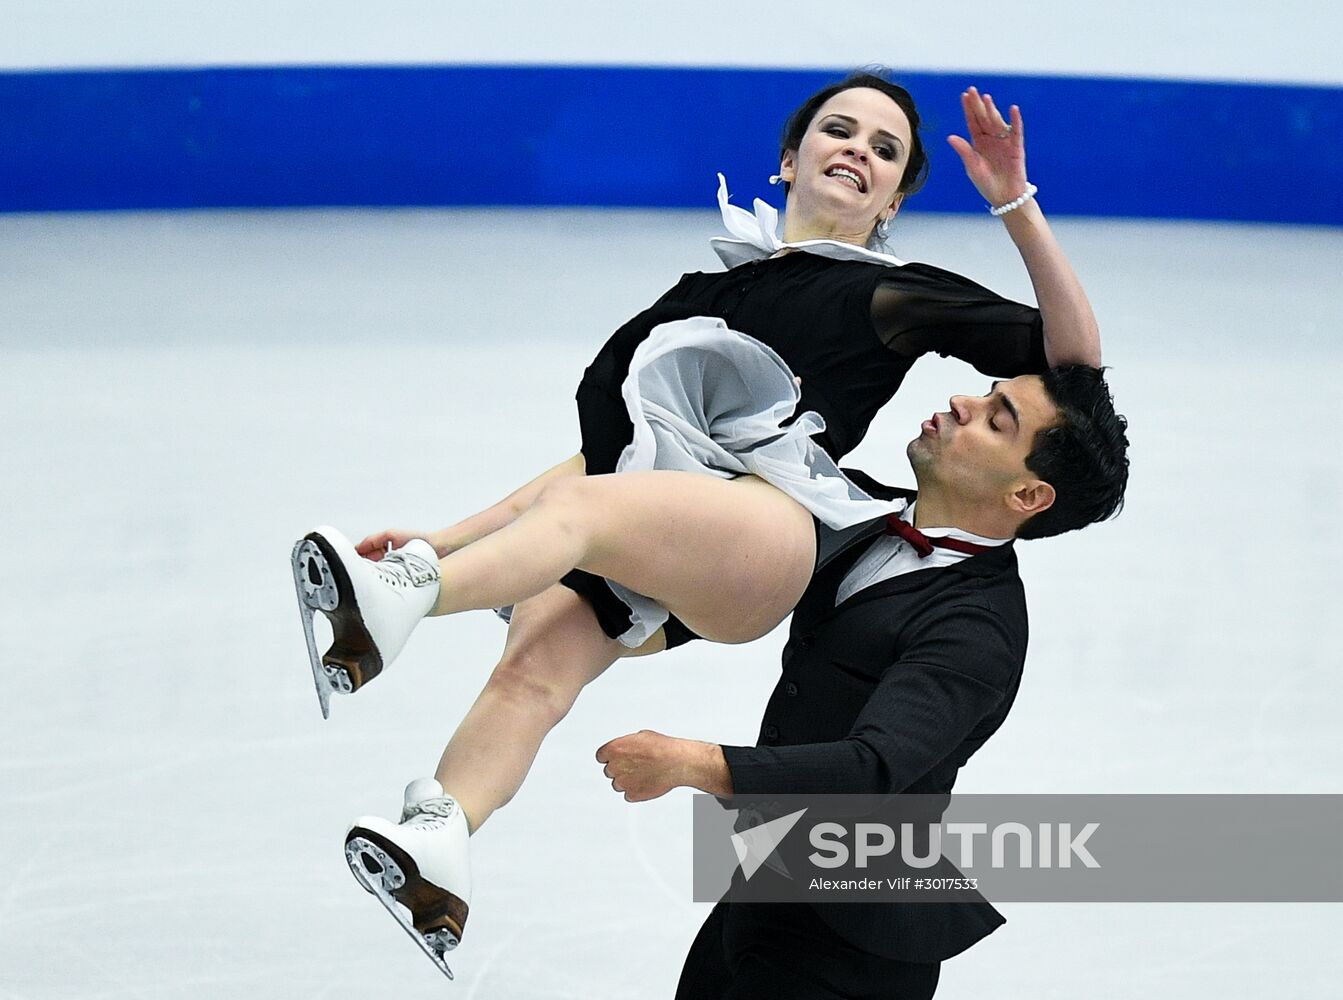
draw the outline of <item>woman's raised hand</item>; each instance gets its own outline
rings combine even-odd
[[[435,532],[414,531],[395,529],[389,529],[368,536],[356,544],[356,551],[363,557],[377,562],[390,550],[402,547],[411,540],[418,538],[426,540],[438,550],[438,545],[434,538]],[[440,559],[447,553],[439,552]]]
[[[1015,104],[1009,108],[1010,121],[1005,121],[989,94],[982,95],[971,86],[961,96],[970,142],[958,135],[949,136],[947,140],[960,157],[967,175],[981,195],[992,206],[1002,205],[1015,200],[1026,191],[1027,183],[1024,147],[1024,127],[1020,110]]]

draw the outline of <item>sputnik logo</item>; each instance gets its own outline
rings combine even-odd
[[[745,878],[748,882],[763,864],[787,878],[793,878],[781,859],[775,853],[779,845],[807,810],[804,808],[793,813],[733,834],[731,840]]]

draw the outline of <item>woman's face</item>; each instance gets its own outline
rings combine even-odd
[[[886,95],[871,88],[852,88],[835,95],[820,108],[804,135],[799,149],[784,154],[779,175],[791,185],[788,202],[790,214],[800,210],[809,219],[824,220],[837,232],[863,241],[879,221],[894,215],[903,197],[897,192],[905,171],[913,134],[905,113]]]

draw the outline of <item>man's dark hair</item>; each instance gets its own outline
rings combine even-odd
[[[1018,538],[1031,539],[1052,536],[1110,518],[1121,509],[1129,473],[1127,420],[1115,411],[1112,396],[1101,369],[1082,364],[1052,368],[1041,376],[1046,392],[1059,411],[1060,423],[1037,434],[1032,450],[1024,462],[1029,470],[1053,487],[1057,495],[1051,507],[1025,521],[1016,532]]]
[[[853,73],[843,80],[816,92],[791,114],[784,126],[781,141],[780,156],[791,151],[797,151],[806,132],[821,107],[834,96],[849,89],[868,88],[880,91],[893,101],[904,113],[910,124],[912,142],[899,190],[903,194],[913,194],[923,185],[928,173],[928,159],[920,134],[920,118],[914,99],[906,89],[888,80],[878,68]],[[785,185],[786,192],[790,185]]]

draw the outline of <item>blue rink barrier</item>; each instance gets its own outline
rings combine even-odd
[[[808,93],[844,74],[804,70],[429,65],[425,66],[224,68],[0,73],[0,211],[336,205],[569,206],[711,207],[717,170],[728,174],[736,203],[781,197],[765,180],[777,167],[777,140],[783,119]],[[984,208],[943,137],[963,128],[957,95],[971,83],[1025,110],[1030,170],[1048,210],[1059,214],[1343,224],[1343,88],[1239,83],[897,72],[924,112],[933,176],[911,208],[962,213]]]

